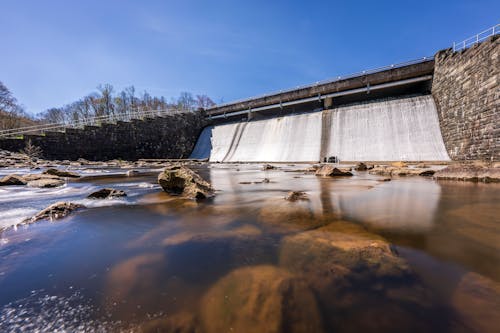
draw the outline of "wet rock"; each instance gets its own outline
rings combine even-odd
[[[264,164],[262,168],[262,170],[271,170],[276,169],[276,167],[272,165],[268,164]]]
[[[400,161],[398,162],[391,163],[391,166],[398,168],[404,168],[408,167],[407,163]]]
[[[285,200],[295,202],[293,201],[302,200],[308,200],[307,194],[305,192],[299,191],[289,191],[285,197]]]
[[[0,186],[19,185],[25,185],[28,183],[20,176],[16,175],[12,174],[13,175],[8,175],[0,179]]]
[[[126,174],[126,175],[130,177],[139,175],[141,173],[137,170],[128,170]]]
[[[500,182],[500,167],[496,164],[484,162],[477,162],[473,163],[463,163],[451,165],[444,169],[437,171],[434,175],[434,179],[447,180],[453,180],[489,182]]]
[[[31,187],[44,188],[51,188],[61,186],[65,184],[65,181],[58,178],[55,179],[51,178],[44,178],[36,180],[28,181],[27,185]]]
[[[366,171],[367,169],[366,163],[365,165],[363,162],[361,162],[359,163],[355,166],[355,170],[358,171]]]
[[[27,219],[22,223],[32,223],[44,219],[54,220],[63,218],[79,208],[85,208],[85,206],[69,202],[58,202],[41,211],[31,218]]]
[[[339,176],[350,176],[354,175],[349,171],[351,170],[343,168],[338,168],[331,165],[323,165],[323,166],[319,168],[316,172],[316,176],[328,176],[332,177]]]
[[[104,188],[92,193],[91,194],[87,196],[87,198],[92,199],[109,199],[127,196],[125,192],[126,191],[108,188]]]
[[[341,221],[337,221],[323,227],[289,236],[283,239],[279,256],[279,265],[305,280],[318,298],[318,302],[324,313],[329,313],[324,319],[325,330],[335,332],[356,332],[371,331],[382,332],[425,331],[432,327],[426,316],[431,316],[432,294],[420,285],[404,259],[398,256],[387,241],[355,224]],[[391,313],[391,320],[381,320],[387,313]]]
[[[44,179],[60,179],[58,176],[45,174],[38,173],[40,174],[32,174],[24,175],[22,176],[23,180],[27,182]]]
[[[382,166],[378,166],[369,171],[370,174],[385,176],[432,176],[436,171],[432,169],[412,168],[404,167]]]
[[[72,178],[78,178],[81,176],[78,174],[73,172],[61,170],[53,168],[51,168],[44,171],[43,174],[54,175],[54,176]]]
[[[262,183],[270,183],[270,180],[268,178],[264,178],[262,181]]]
[[[182,195],[185,197],[193,199],[202,199],[214,196],[214,191],[211,185],[200,176],[192,170],[184,166],[174,165],[166,168],[158,177],[158,182],[165,192],[176,195]]]
[[[204,296],[201,303],[201,322],[204,332],[212,333],[227,332],[257,332],[261,333],[272,332],[323,332],[321,316],[313,294],[302,280],[296,278],[285,270],[271,266],[263,265],[236,269],[218,281]]]

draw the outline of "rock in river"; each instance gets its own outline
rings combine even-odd
[[[57,178],[41,178],[41,179],[29,181],[27,185],[31,187],[46,188],[51,188],[61,186],[65,184],[65,181],[62,180]]]
[[[214,191],[211,185],[195,172],[189,168],[179,165],[175,165],[166,168],[158,177],[158,182],[165,192],[177,195],[182,195],[188,198],[195,199],[202,199],[214,196]]]
[[[80,177],[80,175],[76,173],[68,171],[61,170],[53,168],[49,168],[43,172],[43,174],[54,175],[59,177],[78,178]]]
[[[49,219],[51,220],[60,219],[68,215],[75,210],[81,208],[85,208],[83,205],[71,203],[72,202],[58,202],[41,211],[34,216],[24,221],[24,223],[32,223],[44,219]]]
[[[295,277],[286,270],[267,265],[253,266],[236,269],[218,281],[205,295],[202,300],[201,313],[201,322],[205,332],[257,332],[261,333],[270,332],[323,332],[321,315],[314,296],[304,281]]]
[[[87,196],[87,198],[92,199],[110,199],[120,197],[125,197],[126,195],[125,191],[121,190],[112,189],[108,188],[104,188],[92,193],[91,194]]]
[[[20,176],[16,175],[8,175],[0,179],[0,186],[19,185],[26,185],[27,182]]]
[[[337,168],[331,165],[323,165],[323,166],[319,168],[316,172],[316,176],[333,176],[331,177],[338,176],[351,176],[353,175],[350,171],[349,169],[345,169]]]
[[[285,200],[291,201],[293,202],[299,200],[308,200],[307,194],[305,192],[299,191],[291,191],[289,192],[288,192],[285,198]]]

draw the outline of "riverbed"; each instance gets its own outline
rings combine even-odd
[[[131,177],[124,176],[127,170],[109,168],[73,169],[86,177],[49,190],[15,186],[0,186],[0,228],[6,228],[0,237],[0,331],[73,331],[280,332],[493,332],[500,326],[500,184],[447,181],[436,181],[428,177],[384,177],[356,171],[352,177],[319,177],[303,171],[307,165],[279,164],[276,169],[262,170],[262,164],[206,164],[193,167],[216,189],[216,197],[199,203],[166,194],[157,183],[158,169],[145,169]],[[13,226],[58,200],[82,204],[86,207],[61,220]],[[104,186],[124,190],[128,197],[109,200],[85,199],[88,194]],[[292,202],[283,199],[289,191],[304,191],[307,198]],[[30,171],[0,169],[0,175]]]

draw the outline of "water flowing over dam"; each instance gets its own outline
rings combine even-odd
[[[441,135],[436,107],[431,95],[382,100],[338,107],[333,109],[266,119],[223,124],[205,128],[200,136],[191,158],[207,158],[214,162],[308,162],[319,161],[329,157],[335,157],[342,161],[394,161],[398,160],[417,161],[438,161],[449,160]]]

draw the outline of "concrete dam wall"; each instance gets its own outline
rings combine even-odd
[[[343,161],[394,161],[398,160],[417,161],[436,161],[449,160],[441,135],[435,103],[431,95],[402,98],[401,99],[385,100],[340,107],[334,109],[267,119],[218,125],[205,128],[199,139],[191,157],[196,158],[208,158],[214,162],[313,162],[322,160],[326,157],[335,157]]]

